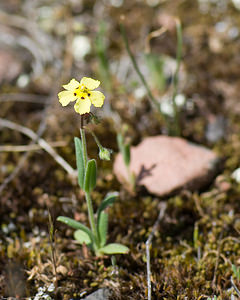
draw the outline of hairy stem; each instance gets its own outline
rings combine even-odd
[[[98,233],[95,220],[92,202],[91,197],[89,192],[85,192],[85,196],[87,204],[89,220],[92,232],[94,234],[97,248],[99,248],[99,240]],[[87,155],[87,148],[85,132],[84,128],[80,128],[81,137],[83,153],[84,162],[85,170],[86,170],[88,158]]]
[[[80,130],[82,145],[83,152],[84,164],[85,170],[86,170],[88,158],[87,153],[87,148],[86,139],[84,127],[83,129],[81,126]]]
[[[89,192],[86,192],[85,194],[88,210],[89,221],[90,223],[91,229],[95,237],[96,245],[98,249],[99,247],[99,238],[97,229],[95,220],[93,208],[92,204],[92,200]]]

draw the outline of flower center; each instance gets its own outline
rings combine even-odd
[[[91,95],[91,94],[90,90],[85,87],[84,85],[81,85],[75,89],[74,92],[74,96],[77,96],[78,99],[85,100],[85,99],[90,97]]]

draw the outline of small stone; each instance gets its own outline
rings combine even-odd
[[[240,168],[238,168],[234,170],[231,176],[236,182],[240,183]]]
[[[214,143],[224,137],[226,130],[227,124],[226,119],[222,116],[217,116],[215,119],[214,117],[210,119],[206,129],[206,131],[205,135],[208,141]]]
[[[10,82],[13,80],[21,73],[22,69],[22,64],[15,54],[14,55],[11,51],[7,50],[0,49],[0,83],[5,82]]]
[[[110,295],[110,291],[106,288],[101,288],[103,289],[99,289],[93,293],[84,298],[84,300],[108,300]]]
[[[220,175],[216,177],[215,182],[216,187],[220,190],[218,191],[225,192],[226,192],[230,190],[231,188],[231,183],[227,181],[227,179],[222,175]]]
[[[240,0],[232,0],[232,2],[236,9],[240,10]]]
[[[147,137],[137,146],[131,148],[131,156],[130,169],[136,176],[137,185],[143,185],[150,193],[162,196],[173,193],[180,189],[185,188],[192,190],[196,190],[201,188],[210,183],[218,171],[218,167],[220,160],[214,152],[204,147],[192,144],[182,138],[163,136]],[[128,174],[122,158],[121,154],[118,154],[114,163],[114,172],[120,182],[126,182],[128,178]]]
[[[91,46],[89,38],[87,36],[79,35],[78,35],[73,38],[72,46],[73,50],[73,56],[76,61],[81,61],[86,55],[90,53],[91,49]]]
[[[57,272],[57,273],[61,274],[65,276],[66,275],[68,271],[66,267],[62,265],[61,265],[59,266],[58,266],[56,270]]]
[[[29,84],[30,80],[30,76],[26,74],[22,74],[18,77],[17,82],[17,86],[21,88],[24,88]]]
[[[53,292],[55,289],[55,287],[53,283],[51,283],[48,287],[47,291],[49,292]]]

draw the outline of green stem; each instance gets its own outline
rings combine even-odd
[[[176,23],[177,37],[177,49],[176,60],[177,64],[176,69],[173,80],[174,90],[174,96],[176,96],[178,87],[179,75],[180,66],[182,57],[182,31],[181,24],[179,19],[176,19]]]
[[[159,113],[162,115],[160,108],[160,106],[158,102],[153,95],[145,79],[138,66],[134,56],[131,51],[129,45],[125,29],[123,24],[120,24],[121,33],[125,44],[126,49],[133,65],[135,70],[137,73],[148,94],[148,96],[153,103],[156,107]]]
[[[100,151],[103,151],[104,149],[104,148],[101,144],[99,140],[95,134],[91,129],[87,128],[89,132],[90,132],[94,139]]]
[[[89,223],[90,221],[91,230],[95,238],[97,248],[99,248],[99,239],[96,225],[93,208],[91,197],[89,192],[85,192],[85,196],[87,204],[88,209]],[[82,128],[80,128],[81,137],[82,143],[83,154],[85,170],[86,170],[88,158],[87,155],[87,147],[85,134],[85,130]]]
[[[134,173],[132,173],[130,169],[130,165],[125,166],[127,167],[128,176],[129,180],[132,190],[133,192],[135,189],[135,178]]]
[[[177,62],[176,70],[174,74],[173,81],[173,89],[174,87],[173,96],[173,104],[174,108],[175,120],[176,128],[175,128],[177,135],[180,135],[180,128],[179,113],[177,105],[175,100],[178,90],[179,75],[180,67],[182,56],[182,29],[181,24],[179,19],[176,19],[177,40],[177,45],[176,64]]]
[[[90,223],[91,229],[95,237],[96,243],[97,248],[99,248],[99,237],[95,221],[94,213],[93,211],[92,200],[89,192],[87,192],[85,193],[86,199],[88,210],[89,221]]]
[[[80,128],[80,130],[82,145],[83,152],[84,164],[85,170],[86,170],[88,158],[87,155],[87,147],[86,143],[85,130],[82,128]]]

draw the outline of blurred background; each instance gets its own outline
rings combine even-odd
[[[227,110],[239,111],[238,96],[239,64],[239,13],[240,5],[237,0],[212,0],[184,1],[150,0],[126,1],[122,0],[88,1],[81,0],[59,1],[23,1],[12,0],[0,2],[1,39],[0,54],[0,75],[2,111],[2,117],[9,117],[30,122],[31,117],[35,118],[46,105],[50,104],[55,113],[50,113],[52,119],[58,117],[55,125],[63,121],[69,109],[74,119],[75,117],[71,108],[64,111],[58,104],[56,95],[61,85],[73,77],[78,80],[83,76],[91,76],[100,79],[107,98],[102,115],[113,118],[115,122],[126,121],[141,131],[147,130],[168,133],[167,129],[154,124],[149,125],[146,115],[149,110],[149,102],[146,98],[146,91],[132,65],[129,55],[126,50],[120,30],[120,22],[125,26],[130,47],[140,68],[154,95],[160,103],[163,113],[171,117],[172,109],[168,104],[169,95],[172,91],[172,78],[176,68],[176,56],[177,42],[175,17],[180,19],[183,29],[183,47],[178,89],[180,106],[184,108],[183,116],[191,121],[193,117],[205,116],[197,123],[198,128],[207,126],[211,132],[205,133],[207,139],[212,143],[220,137],[226,124],[222,114]],[[182,121],[182,135],[197,140],[197,135]],[[220,128],[217,132],[212,133],[215,129],[219,124]],[[34,103],[30,105],[25,102]]]

